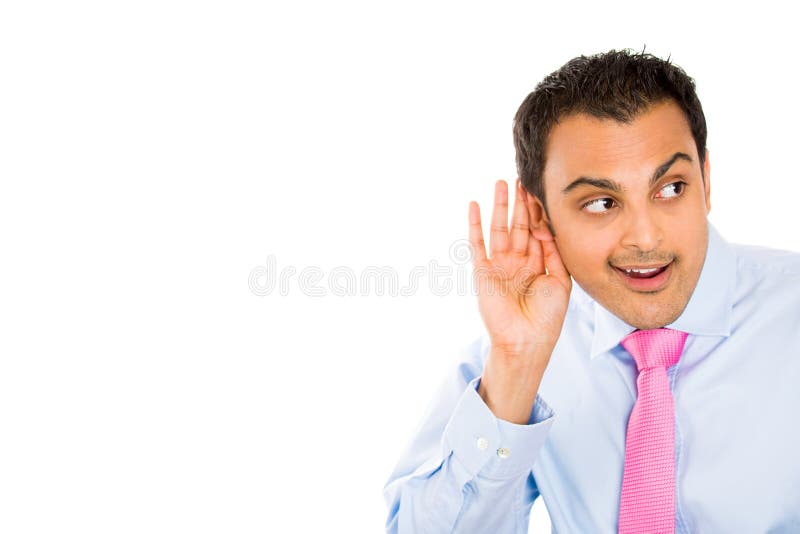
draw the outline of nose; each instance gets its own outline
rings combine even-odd
[[[657,218],[657,215],[646,207],[636,209],[629,210],[628,217],[624,219],[625,228],[621,244],[627,248],[637,249],[641,252],[647,252],[655,250],[659,247],[663,236],[661,226]]]

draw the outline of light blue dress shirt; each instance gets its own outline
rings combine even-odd
[[[451,376],[446,379],[383,490],[388,509],[387,533],[527,533],[532,502],[542,495],[555,533],[616,533],[617,529],[627,422],[636,398],[637,365],[618,342],[635,329],[596,302],[574,282],[563,330],[544,375],[527,425],[518,425],[496,418],[476,392],[489,347],[488,336],[481,336],[463,350]],[[690,533],[800,533],[800,357],[800,253],[728,243],[709,222],[709,245],[698,284],[681,316],[667,327],[689,332],[681,359],[667,370],[675,404],[676,532]]]

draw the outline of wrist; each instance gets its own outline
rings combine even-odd
[[[510,355],[504,352],[491,350],[484,369],[478,388],[478,393],[490,410],[499,418],[517,424],[528,424],[533,406],[549,355],[534,357],[521,357],[517,354]]]

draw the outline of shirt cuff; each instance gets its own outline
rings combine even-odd
[[[454,457],[473,477],[479,475],[486,478],[497,479],[514,478],[529,473],[554,421],[554,412],[537,393],[528,425],[520,425],[497,418],[491,411],[477,392],[480,376],[470,381],[461,396],[442,436],[442,452],[445,457],[452,452]]]

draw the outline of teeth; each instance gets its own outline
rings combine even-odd
[[[654,272],[658,270],[657,268],[653,268],[649,269],[625,269],[625,271],[629,273],[632,272],[641,273],[645,274]]]

